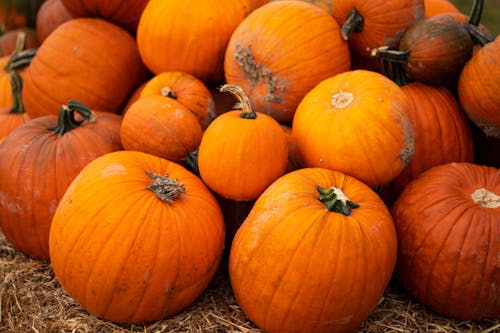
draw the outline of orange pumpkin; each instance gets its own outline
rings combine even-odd
[[[248,0],[202,1],[197,2],[195,7],[189,1],[163,0],[150,0],[144,10],[140,19],[137,31],[137,43],[142,58],[147,67],[155,74],[168,71],[182,71],[192,74],[204,82],[219,82],[223,80],[223,67],[224,53],[231,35],[236,27],[258,4],[254,1]]]
[[[500,315],[500,292],[497,287],[499,280],[500,226],[500,169],[468,163],[450,163],[431,168],[423,173],[406,187],[392,208],[392,212],[398,235],[398,260],[395,274],[410,294],[423,304],[442,315],[461,320],[499,319]]]
[[[270,115],[280,122],[291,122],[296,108],[302,98],[315,84],[328,77],[350,69],[350,56],[347,43],[340,38],[340,29],[333,17],[317,6],[301,1],[285,1],[270,2],[258,8],[242,21],[232,35],[225,54],[224,71],[226,82],[238,85],[247,93],[255,111]]]
[[[220,89],[235,95],[240,101],[243,110],[234,110],[223,113],[213,120],[203,134],[198,153],[198,167],[201,178],[213,191],[225,198],[237,201],[251,201],[255,199],[276,179],[285,173],[288,161],[286,136],[278,122],[268,115],[253,111],[248,98],[241,88],[235,85],[226,84]]]
[[[407,97],[396,83],[379,73],[363,70],[355,70],[338,74],[321,82],[304,97],[298,106],[292,125],[292,130],[301,165],[309,167],[321,167],[340,171],[355,177],[372,187],[388,183],[398,175],[409,162],[414,152],[414,140],[412,126],[408,115],[409,103]]]
[[[64,289],[85,309],[101,318],[115,322],[132,323],[155,321],[176,314],[191,304],[204,290],[212,279],[219,266],[224,247],[224,224],[222,212],[215,198],[198,177],[177,164],[153,155],[130,151],[121,151],[107,154],[96,159],[85,167],[67,190],[56,210],[50,232],[50,256],[54,273]]]
[[[145,152],[177,162],[186,157],[188,153],[196,149],[200,143],[202,135],[202,130],[198,120],[193,113],[182,104],[171,98],[158,95],[149,96],[141,98],[131,105],[123,119],[120,131],[121,140],[124,148],[127,150],[133,150]]]
[[[14,70],[9,73],[9,78],[11,85],[11,92],[13,96],[13,103],[11,107],[0,108],[0,144],[5,137],[13,130],[28,121],[30,118],[25,112],[22,102],[21,92],[22,88],[22,79],[20,75],[17,71]]]
[[[70,98],[79,100],[92,109],[115,113],[120,112],[123,105],[130,93],[141,83],[145,80],[147,72],[140,58],[134,38],[128,32],[116,25],[99,18],[75,18],[64,23],[54,30],[42,44],[27,70],[23,90],[23,101],[27,112],[32,117],[37,117],[49,114],[56,114],[59,107]]]
[[[45,40],[50,33],[55,30],[58,26],[67,21],[73,18],[73,17],[68,11],[61,0],[45,0],[40,7],[37,13],[36,20],[36,32],[38,40],[41,44]]]
[[[257,199],[249,214],[237,232],[231,246],[229,262],[229,278],[238,304],[251,321],[267,333],[282,332],[351,332],[364,321],[380,300],[391,277],[396,262],[397,238],[392,218],[387,208],[375,192],[358,180],[339,172],[321,168],[308,168],[297,170],[280,177]]]
[[[451,1],[447,0],[424,0],[425,10],[425,17],[431,17],[439,14],[452,12],[455,13],[460,13],[460,11]]]
[[[71,101],[60,108],[59,116],[51,115],[32,119],[9,133],[0,145],[0,184],[2,184],[0,199],[0,226],[7,240],[16,248],[27,255],[44,260],[49,259],[49,231],[51,222],[58,203],[69,185],[84,166],[97,157],[109,152],[122,149],[119,134],[121,119],[118,115],[90,110],[79,102]]]
[[[200,80],[188,73],[182,72],[163,72],[150,79],[139,87],[134,93],[128,101],[123,113],[125,114],[132,103],[138,99],[149,96],[162,96],[172,98],[185,106],[196,116],[203,128],[205,128],[215,116],[215,106],[213,97],[207,86]]]
[[[37,37],[35,29],[26,27],[12,30],[6,32],[0,36],[0,56],[11,56],[15,51],[19,52],[16,47],[17,43],[17,39],[19,38],[19,34],[24,34],[25,38],[23,49],[27,49],[34,48],[38,47],[40,44]]]

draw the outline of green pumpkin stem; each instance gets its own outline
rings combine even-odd
[[[363,28],[364,23],[364,19],[359,12],[355,9],[353,9],[348,16],[346,20],[343,24],[341,28],[341,35],[344,40],[348,40],[351,33],[356,32],[361,32]]]
[[[494,37],[486,33],[477,26],[475,25],[470,24],[466,24],[464,25],[467,31],[475,43],[479,44],[483,46],[493,41]]]
[[[222,92],[229,92],[235,96],[241,106],[242,111],[240,115],[241,118],[250,119],[256,119],[257,115],[253,110],[249,99],[242,89],[242,88],[234,84],[224,84],[219,90]]]
[[[38,48],[32,48],[27,50],[19,52],[20,53],[13,54],[9,62],[9,69],[14,69],[19,70],[29,65],[38,51]]]
[[[86,121],[88,121],[95,117],[95,114],[87,106],[80,102],[75,100],[69,100],[66,105],[62,105],[59,112],[57,125],[53,127],[48,129],[60,135],[63,135],[68,132],[74,129],[79,127]],[[75,111],[81,118],[82,119],[75,119]]]
[[[384,61],[389,61],[394,63],[398,63],[404,65],[408,65],[408,58],[410,53],[409,51],[393,50],[386,46],[380,46],[382,47],[378,47],[371,50],[371,55],[379,58],[380,60]]]
[[[412,82],[412,81],[406,74],[402,68],[402,64],[390,61],[384,59],[380,59],[381,67],[381,73],[393,81],[401,87]]]
[[[23,81],[19,73],[15,70],[11,70],[8,77],[11,85],[13,101],[11,109],[9,111],[10,114],[20,114],[25,113],[24,105],[22,101],[22,91]]]
[[[152,172],[146,169],[146,174],[150,177],[153,182],[151,185],[147,186],[147,190],[148,189],[155,193],[156,196],[162,201],[169,204],[173,203],[176,198],[177,198],[185,192],[184,184],[179,183],[176,179],[169,178],[167,174],[163,176]]]
[[[11,70],[11,65],[13,57],[20,52],[23,51],[26,45],[26,33],[22,31],[20,31],[17,35],[17,37],[15,47],[9,60],[6,65],[5,64],[4,70],[9,71]]]
[[[317,189],[320,194],[318,198],[321,202],[323,202],[329,211],[334,212],[341,213],[348,217],[351,214],[352,210],[359,207],[359,205],[349,200],[345,195],[341,189],[335,187],[331,187],[326,189],[318,185]]]
[[[466,23],[471,25],[478,26],[481,20],[482,15],[484,6],[484,0],[474,0],[470,14]]]

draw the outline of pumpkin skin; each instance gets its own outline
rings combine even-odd
[[[431,17],[439,14],[452,12],[455,13],[460,13],[460,11],[453,3],[448,0],[424,0],[425,12],[425,17]]]
[[[59,107],[71,98],[78,100],[86,104],[89,108],[106,112],[119,113],[129,94],[141,83],[146,79],[147,71],[140,58],[134,38],[126,31],[118,26],[104,20],[96,18],[75,18],[62,24],[47,37],[40,47],[27,70],[23,91],[23,100],[27,113],[33,118],[50,114],[56,114]]]
[[[39,47],[40,43],[37,38],[36,31],[32,28],[25,27],[14,30],[11,30],[6,32],[0,36],[0,56],[9,56],[16,51],[16,46],[19,33],[25,33],[25,43],[24,48],[26,49]]]
[[[254,4],[251,0],[198,1],[195,9],[190,2],[181,2],[174,0],[150,0],[142,13],[137,31],[137,44],[142,58],[147,67],[155,74],[168,71],[182,71],[192,74],[204,82],[220,82],[224,80],[223,67],[224,53],[231,35],[237,26],[253,9]]]
[[[493,41],[488,43],[481,48],[477,50],[461,71],[458,83],[458,98],[468,117],[488,136],[500,139],[500,94],[498,93],[500,88],[500,64],[498,60],[498,56],[500,52],[500,38],[497,36]],[[475,86],[473,82],[480,82],[480,85]]]
[[[22,79],[17,71],[13,70],[9,75],[9,79],[11,83],[12,89],[11,89],[13,97],[13,105],[9,107],[0,108],[0,144],[5,137],[13,130],[31,119],[24,110],[24,107],[22,103],[21,91],[22,89]]]
[[[56,276],[65,290],[84,308],[101,318],[117,322],[128,323],[156,321],[177,313],[193,302],[207,286],[218,268],[224,245],[224,223],[221,210],[216,200],[199,178],[176,163],[143,152],[121,151],[107,154],[96,159],[85,167],[68,189],[57,208],[50,232],[50,258]],[[168,175],[175,182],[184,186],[183,192],[169,204],[158,198],[156,194],[147,188],[154,183],[146,171],[161,175]],[[161,182],[155,186],[161,191]],[[175,193],[179,193],[177,185]]]
[[[266,332],[350,332],[364,321],[379,301],[391,277],[396,260],[397,238],[391,215],[379,196],[363,183],[342,173],[322,168],[308,168],[297,170],[280,177],[257,199],[250,213],[237,232],[231,247],[229,262],[229,277],[237,302],[249,319]],[[324,188],[336,187],[342,191],[347,198],[359,205],[348,216],[328,210],[319,198],[318,185]]]
[[[184,72],[163,72],[153,77],[139,87],[137,91],[130,98],[123,112],[125,114],[129,106],[138,99],[149,96],[160,96],[169,97],[174,99],[188,108],[197,118],[204,129],[215,116],[215,106],[213,97],[207,86],[200,80],[188,73]]]
[[[140,17],[149,0],[60,0],[72,17],[101,17],[124,28],[133,34],[135,34]]]
[[[255,111],[270,115],[279,122],[291,122],[296,108],[301,99],[315,84],[333,75],[350,69],[350,56],[347,43],[340,37],[339,24],[327,13],[316,6],[302,1],[284,1],[271,2],[259,7],[242,21],[231,36],[224,58],[224,71],[226,82],[238,85],[247,93]]]
[[[0,226],[6,238],[15,248],[29,256],[44,260],[49,259],[49,231],[51,222],[58,203],[71,182],[85,165],[97,157],[109,152],[122,149],[119,134],[121,117],[110,113],[92,112],[86,114],[87,120],[80,124],[73,117],[72,108],[66,110],[64,105],[60,110],[65,123],[61,123],[56,115],[50,115],[31,120],[11,131],[0,145],[0,184]]]
[[[202,135],[202,131],[201,126],[193,113],[182,104],[171,98],[158,95],[152,95],[138,100],[130,106],[129,111],[124,115],[120,131],[120,136],[124,149],[140,151],[168,159],[175,162],[179,162],[186,157],[188,153],[196,149],[200,143]]]
[[[69,13],[67,9],[62,2],[62,0],[45,0],[40,7],[37,13],[36,20],[36,32],[38,40],[41,44],[45,40],[50,33],[55,30],[58,26],[74,17]]]
[[[304,97],[297,108],[292,125],[292,130],[301,165],[305,167],[321,167],[340,171],[357,178],[373,188],[388,183],[400,173],[412,157],[414,150],[413,129],[408,115],[409,103],[407,97],[396,83],[379,73],[366,70],[355,70],[338,74],[319,83]]]
[[[222,197],[236,201],[253,201],[275,180],[286,172],[288,161],[288,143],[284,132],[276,120],[265,114],[254,112],[247,97],[240,87],[233,85],[224,85],[222,89],[238,96],[242,105],[243,110],[231,110],[220,115],[212,121],[203,134],[198,151],[198,167],[200,176],[207,186]]]
[[[396,275],[410,293],[423,304],[440,314],[460,320],[478,320],[486,318],[494,319],[500,317],[500,291],[495,287],[499,281],[499,268],[498,254],[500,250],[500,171],[496,168],[467,163],[449,163],[429,169],[407,186],[391,209],[397,229],[399,248]],[[487,195],[481,190],[490,191]],[[485,206],[489,200],[490,207]]]

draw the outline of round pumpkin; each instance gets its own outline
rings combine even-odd
[[[248,216],[238,230],[231,246],[229,262],[229,278],[238,304],[251,321],[267,333],[282,332],[351,332],[365,320],[380,300],[391,278],[396,261],[397,247],[397,238],[392,218],[386,206],[376,193],[360,181],[343,173],[321,168],[307,168],[293,171],[279,178],[256,200]]]
[[[240,101],[243,110],[231,110],[220,115],[209,124],[202,137],[198,153],[198,166],[200,175],[204,182],[215,192],[225,198],[237,201],[251,201],[255,199],[276,179],[285,173],[288,162],[288,146],[284,131],[275,119],[265,114],[254,112],[247,96],[239,86],[227,84],[220,88],[235,95]]]
[[[117,113],[121,111],[122,106],[131,92],[141,83],[145,80],[147,73],[138,53],[135,39],[128,32],[116,25],[99,18],[75,18],[62,24],[47,37],[40,47],[27,70],[23,90],[23,101],[27,112],[32,118],[50,114],[56,114],[59,107],[69,99],[78,99],[92,109],[106,112]]]
[[[132,323],[155,321],[175,314],[187,307],[202,293],[212,279],[219,266],[224,246],[224,220],[219,204],[199,178],[176,163],[146,153],[130,151],[121,151],[103,155],[87,165],[68,188],[56,210],[50,232],[50,256],[54,273],[64,289],[84,308],[98,317],[115,322]]]
[[[487,318],[496,319],[500,317],[500,292],[497,286],[499,282],[500,224],[500,169],[468,163],[450,163],[431,168],[423,173],[406,187],[391,209],[397,230],[399,248],[396,275],[408,291],[420,302],[440,314],[460,320],[478,320]]]
[[[224,58],[224,71],[226,82],[238,85],[247,93],[255,111],[270,115],[280,122],[291,122],[296,108],[301,99],[315,84],[331,76],[350,69],[350,56],[347,43],[340,37],[340,28],[333,17],[317,6],[303,1],[285,0],[271,2],[259,7],[242,21],[231,36]]]
[[[188,155],[188,153],[196,149],[200,143],[202,135],[202,131],[201,126],[194,114],[182,104],[171,98],[158,95],[149,96],[141,98],[131,105],[126,114],[124,115],[120,131],[120,136],[124,149],[140,151],[168,159],[175,162],[179,162]]]
[[[0,185],[0,226],[7,240],[18,250],[30,256],[45,260],[49,259],[49,231],[51,222],[58,203],[71,182],[85,165],[97,157],[109,152],[122,149],[119,134],[121,119],[118,115],[90,110],[79,102],[70,101],[60,108],[59,116],[51,115],[32,119],[11,131],[0,144]]]
[[[397,84],[382,74],[366,70],[355,70],[338,74],[319,83],[304,97],[297,108],[292,125],[292,133],[301,164],[305,167],[321,167],[344,172],[364,182],[372,188],[389,182],[397,176],[409,162],[414,152],[414,138],[412,126],[408,114],[409,102],[406,96]]]
[[[23,106],[22,101],[21,93],[22,89],[22,79],[20,75],[17,71],[14,70],[9,73],[9,78],[11,85],[11,89],[13,97],[13,103],[11,107],[0,108],[0,144],[5,137],[13,130],[28,121],[30,118],[26,113]]]

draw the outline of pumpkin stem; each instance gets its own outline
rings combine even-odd
[[[68,132],[76,128],[80,127],[83,122],[88,121],[95,117],[95,114],[87,106],[80,102],[75,100],[69,100],[66,105],[62,105],[59,112],[57,125],[53,127],[48,129],[60,135],[63,135]],[[78,114],[80,119],[76,119],[75,112]]]
[[[176,179],[169,178],[167,174],[163,176],[152,172],[146,169],[146,174],[150,177],[153,183],[146,188],[154,192],[159,199],[166,203],[171,204],[177,198],[185,192],[184,184],[178,183]]]
[[[393,50],[388,48],[390,47],[386,46],[380,46],[382,47],[378,47],[371,50],[371,55],[377,57],[381,60],[383,61],[387,61],[401,64],[405,65],[409,65],[408,64],[409,51]]]
[[[484,6],[484,0],[474,0],[470,14],[466,23],[471,25],[478,26],[480,22],[481,19]]]
[[[242,88],[234,84],[224,84],[219,90],[222,92],[229,92],[235,96],[241,106],[242,111],[240,115],[241,118],[250,119],[256,119],[257,115],[253,110],[249,99],[242,89]]]
[[[38,48],[32,48],[12,55],[8,65],[8,67],[11,71],[13,69],[19,70],[29,65],[36,54],[38,50]]]
[[[24,105],[22,101],[22,91],[23,81],[19,73],[15,70],[11,70],[8,77],[10,82],[12,92],[13,102],[11,109],[9,110],[9,114],[21,114],[25,112]]]
[[[491,192],[484,188],[480,188],[480,189],[475,190],[471,195],[472,200],[477,204],[487,208],[499,208],[500,206],[500,196],[497,195]]]
[[[13,56],[24,50],[26,43],[26,33],[22,31],[19,31],[17,35],[15,47],[11,56],[4,68],[4,70],[9,71],[11,70],[11,65]]]
[[[355,9],[353,9],[348,16],[346,20],[343,24],[341,28],[341,35],[344,40],[348,40],[351,33],[356,32],[361,32],[363,28],[364,23],[364,19],[359,12]]]
[[[381,62],[381,73],[383,74],[401,87],[412,82],[403,70],[401,64],[386,60],[387,59],[381,59],[380,64]]]
[[[479,44],[483,46],[493,41],[494,37],[486,33],[477,26],[476,25],[468,24],[464,24],[464,26],[467,31],[475,43]]]
[[[162,96],[167,97],[174,99],[177,99],[177,95],[170,87],[166,86],[164,88],[163,86],[160,92]]]
[[[327,189],[324,188],[318,185],[317,189],[320,194],[318,198],[321,202],[323,202],[329,211],[334,212],[341,213],[345,215],[345,216],[349,216],[354,208],[358,208],[359,205],[349,200],[345,195],[342,190],[333,186]]]

